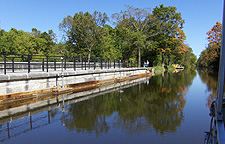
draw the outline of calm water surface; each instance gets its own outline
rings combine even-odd
[[[119,143],[123,144],[127,143],[132,144],[148,143],[155,144],[199,144],[204,142],[204,131],[208,131],[210,122],[209,111],[208,107],[211,100],[214,99],[216,83],[215,79],[203,72],[186,70],[178,73],[174,73],[170,72],[156,75],[150,78],[145,79],[137,85],[108,93],[81,102],[68,105],[27,117],[0,125],[0,143],[21,144],[29,144],[34,143],[38,144],[53,143],[79,143],[98,144],[103,143],[112,144]]]

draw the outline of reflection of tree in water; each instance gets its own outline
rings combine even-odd
[[[180,126],[183,116],[182,110],[185,104],[185,95],[187,90],[187,86],[191,85],[193,77],[197,74],[191,75],[190,71],[186,71],[177,74],[165,73],[164,76],[164,80],[160,75],[152,77],[149,82],[149,86],[142,85],[142,94],[139,96],[138,88],[132,90],[123,91],[128,94],[122,98],[124,102],[122,107],[125,110],[119,111],[119,115],[124,120],[124,126],[126,122],[130,123],[131,118],[127,117],[127,115],[131,117],[134,122],[129,126],[127,126],[127,129],[135,127],[132,125],[137,122],[138,118],[143,117],[145,118],[149,125],[153,126],[156,131],[162,134],[166,132],[175,132],[177,127]],[[140,126],[136,128],[144,128]]]
[[[218,75],[218,73],[214,72],[215,73],[211,72],[208,72],[204,70],[198,70],[201,80],[207,85],[207,91],[210,92],[210,96],[209,94],[208,98],[207,102],[208,101],[206,105],[208,106],[206,107],[210,107],[212,102],[212,101],[216,99],[217,91]]]
[[[86,132],[90,133],[95,132],[97,136],[98,135],[108,132],[109,128],[109,127],[106,122],[107,113],[107,109],[101,109],[103,103],[102,102],[102,97],[98,97],[85,101],[84,101],[71,105],[69,109],[67,110],[69,111],[68,113],[69,117],[65,119],[65,126],[72,130],[76,129],[77,132],[86,133]]]
[[[190,73],[190,71],[186,71],[179,73],[175,74],[169,73],[164,73],[164,78],[160,75],[152,77],[149,81],[149,86],[143,83],[126,89],[123,89],[123,93],[118,92],[118,91],[107,94],[85,101],[75,104],[70,106],[68,110],[68,116],[65,121],[65,126],[71,130],[76,129],[77,132],[86,132],[91,133],[95,132],[97,136],[103,133],[107,133],[111,127],[123,129],[125,131],[130,134],[135,133],[143,132],[148,130],[153,127],[156,131],[158,133],[164,134],[166,132],[175,132],[178,126],[180,126],[183,119],[183,115],[182,111],[185,104],[185,96],[188,86],[192,83],[192,79],[196,76],[196,73]],[[111,118],[112,120],[107,120],[107,118]]]

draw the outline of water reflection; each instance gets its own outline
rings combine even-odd
[[[210,107],[212,102],[212,101],[216,99],[217,92],[218,78],[218,72],[210,72],[203,70],[198,70],[201,80],[207,85],[207,91],[210,92],[209,97],[208,95],[207,105],[206,103],[207,107]]]
[[[68,109],[67,117],[65,120],[65,125],[68,129],[73,130],[82,133],[96,133],[97,136],[108,132],[112,128],[121,128],[128,133],[132,134],[133,133],[143,132],[152,128],[158,133],[163,134],[167,132],[172,133],[176,132],[181,123],[184,118],[183,113],[183,109],[186,103],[185,96],[189,86],[192,84],[192,80],[196,75],[196,71],[190,71],[186,70],[186,71],[179,73],[165,73],[155,76],[148,80],[147,79],[147,84],[143,83],[129,88],[123,89],[123,93],[117,91],[97,97],[93,99],[70,105]]]
[[[175,133],[181,125],[184,118],[183,109],[186,103],[186,95],[194,77],[196,76],[196,71],[186,70],[178,73],[167,72],[169,73],[163,73],[150,77],[144,79],[134,86],[125,88],[120,87],[116,89],[116,91],[109,92],[102,95],[90,96],[63,102],[42,109],[38,109],[34,114],[29,114],[29,117],[27,117],[6,123],[1,123],[0,128],[0,142],[4,142],[13,137],[18,137],[23,133],[27,133],[35,129],[42,130],[38,135],[49,135],[48,139],[52,140],[56,138],[50,138],[52,134],[46,133],[42,133],[49,129],[53,129],[56,131],[62,131],[66,135],[70,135],[71,131],[85,135],[91,135],[93,134],[97,137],[103,136],[104,134],[108,134],[114,130],[123,130],[119,134],[125,133],[128,135],[139,134],[152,131],[161,135],[165,135],[168,133]],[[10,139],[19,143],[18,139]],[[72,143],[73,137],[69,137]],[[65,128],[70,131],[64,131]],[[42,127],[46,127],[44,131]],[[52,125],[47,128],[47,125]],[[62,126],[58,126],[58,123]],[[13,143],[10,140],[9,143]]]

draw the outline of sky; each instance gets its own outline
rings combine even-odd
[[[69,15],[74,16],[75,13],[81,12],[87,12],[92,13],[96,10],[103,13],[104,11],[110,18],[113,13],[118,13],[122,10],[125,10],[125,5],[129,5],[138,8],[150,8],[152,9],[159,5],[164,4],[164,6],[174,6],[177,8],[177,12],[180,12],[183,19],[185,20],[184,29],[187,39],[186,43],[193,49],[193,53],[198,57],[205,48],[207,44],[207,37],[206,33],[215,25],[217,21],[222,23],[223,5],[223,0],[0,0],[0,29],[5,29],[3,30],[8,31],[12,28],[16,28],[18,30],[22,30],[26,32],[31,32],[31,28],[36,28],[42,32],[47,31],[51,29],[56,33],[58,41],[60,41],[63,33],[59,29],[59,23],[61,23],[63,19]]]

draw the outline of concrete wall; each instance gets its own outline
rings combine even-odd
[[[0,76],[0,95],[3,94],[21,92],[36,90],[37,90],[54,87],[58,86],[62,86],[62,82],[64,85],[71,84],[73,84],[85,82],[98,80],[102,80],[114,78],[117,78],[125,76],[133,75],[147,73],[146,69],[140,68],[122,68],[120,69],[115,69],[91,70],[69,71],[64,71],[63,73],[59,72],[42,72],[20,73],[12,73],[4,75],[2,73]],[[62,75],[63,76],[63,83],[62,81]]]

